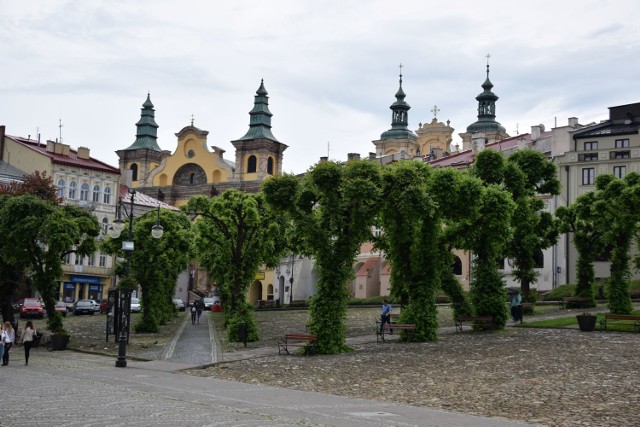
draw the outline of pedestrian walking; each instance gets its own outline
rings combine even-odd
[[[32,348],[34,340],[36,335],[36,331],[33,325],[32,321],[27,321],[25,329],[21,332],[20,341],[23,345],[24,349],[25,361],[25,365],[28,365],[30,350]]]
[[[199,324],[201,314],[202,314],[204,307],[204,301],[202,300],[200,300],[196,302],[197,306],[197,313],[196,311],[197,317],[197,324]]]
[[[520,313],[518,313],[518,305],[519,307],[522,301],[522,298],[519,290],[517,290],[512,297],[510,302],[510,306],[511,316],[514,323],[518,320],[522,320],[523,319],[519,319]]]
[[[4,325],[0,322],[0,360],[2,360],[4,353],[5,344],[6,332],[4,329]]]
[[[9,362],[9,351],[15,341],[15,331],[9,321],[4,322],[4,329],[5,333],[4,340],[4,353],[2,357],[2,366],[7,366]]]
[[[192,325],[195,324],[196,320],[197,309],[196,305],[197,303],[198,302],[194,301],[191,306],[190,310],[191,316]]]

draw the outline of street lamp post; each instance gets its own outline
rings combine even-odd
[[[129,188],[128,192],[130,196],[130,205],[128,213],[124,203],[121,200],[118,207],[118,217],[114,222],[109,231],[110,237],[115,238],[119,237],[125,227],[125,222],[121,217],[122,209],[129,220],[128,239],[122,242],[122,248],[126,254],[126,264],[125,277],[130,280],[130,258],[134,249],[133,234],[134,210],[134,204],[136,192],[135,189]],[[115,367],[127,367],[126,352],[126,347],[128,343],[128,334],[130,322],[130,308],[132,291],[128,279],[127,286],[123,286],[119,292],[120,296],[119,301],[119,340],[118,356]],[[157,212],[157,219],[156,223],[152,228],[151,233],[154,238],[161,238],[164,232],[163,228],[160,224],[160,208],[158,205]]]

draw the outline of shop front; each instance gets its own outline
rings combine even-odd
[[[63,283],[63,290],[62,299],[65,303],[69,303],[84,299],[91,299],[100,302],[103,298],[103,292],[104,286],[102,282],[102,278],[97,276],[77,275],[71,275],[70,280]]]

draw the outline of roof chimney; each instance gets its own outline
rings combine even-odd
[[[478,132],[473,134],[471,143],[472,149],[472,153],[475,154],[482,152],[484,150],[487,140],[485,134],[481,132]]]
[[[375,160],[376,158],[376,153],[374,152],[370,152],[369,155],[369,160]]]
[[[578,118],[574,117],[572,117],[568,119],[568,126],[572,128],[576,128],[578,125]]]
[[[324,162],[328,161],[328,156],[324,156],[320,157],[320,162]]]
[[[540,138],[541,130],[541,126],[539,125],[534,125],[536,126],[531,126],[531,139],[532,141],[536,140]]]
[[[78,147],[77,152],[77,156],[79,159],[83,159],[87,160],[90,159],[90,149],[86,147]]]
[[[348,153],[348,160],[349,162],[354,161],[359,161],[360,159],[360,154],[356,153]]]

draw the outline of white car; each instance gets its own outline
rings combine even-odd
[[[140,300],[138,298],[132,297],[131,300],[130,308],[130,312],[135,313],[139,313],[141,310]]]
[[[204,304],[206,309],[211,309],[211,305],[212,306],[217,303],[218,304],[220,304],[220,299],[221,298],[213,296],[215,297],[206,297],[202,300],[204,300]]]
[[[183,300],[179,298],[174,298],[172,300],[177,310],[178,309],[180,311],[185,311],[185,305]]]

